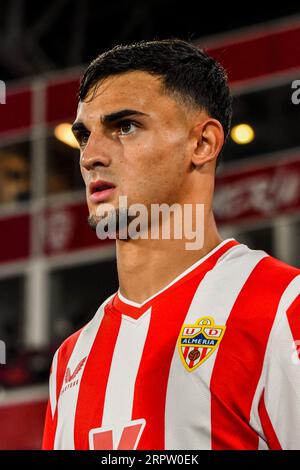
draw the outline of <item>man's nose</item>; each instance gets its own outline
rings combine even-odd
[[[110,165],[111,161],[111,143],[107,137],[93,134],[90,134],[88,141],[81,153],[80,163],[83,168],[87,170],[91,170],[97,167],[102,166],[106,167]]]

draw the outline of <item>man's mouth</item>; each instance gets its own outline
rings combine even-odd
[[[109,198],[109,197],[114,191],[116,187],[114,184],[107,181],[102,180],[98,180],[89,184],[89,197],[92,202],[97,203],[102,202]]]

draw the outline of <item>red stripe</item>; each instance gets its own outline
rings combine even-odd
[[[81,381],[78,397],[74,428],[74,434],[75,450],[84,450],[89,448],[88,435],[90,430],[101,426],[104,406],[106,389],[114,350],[120,328],[121,320],[121,314],[114,315],[110,309],[111,301],[105,307],[105,312],[98,331],[93,345],[87,360]],[[93,406],[88,406],[90,402]]]
[[[199,284],[199,279],[195,278],[193,281],[186,285],[186,289],[183,297],[180,290],[170,298],[168,297],[161,302],[157,310],[153,307],[148,333],[135,385],[132,419],[144,418],[147,422],[138,445],[137,449],[164,449],[165,445],[164,438],[164,427],[165,405],[168,378],[170,367],[176,344],[180,331],[196,289]],[[156,361],[159,356],[160,362]],[[163,334],[164,331],[168,333]]]
[[[264,391],[263,393],[259,403],[258,410],[261,422],[265,436],[267,439],[268,445],[271,450],[282,450],[282,448],[276,434],[270,419],[265,405],[264,396]]]
[[[56,380],[56,401],[58,402],[60,391],[62,387],[66,369],[68,363],[77,341],[80,333],[82,329],[80,329],[64,341],[60,347],[58,353],[57,363]],[[57,405],[53,418],[51,413],[50,401],[48,401],[44,430],[43,439],[42,450],[52,450],[54,447],[55,436],[58,416],[57,415]],[[51,374],[52,372],[52,365],[51,367]]]
[[[143,418],[147,421],[138,445],[137,449],[153,449],[157,450],[165,448],[164,427],[166,394],[171,363],[179,334],[185,319],[196,290],[203,278],[215,265],[221,255],[228,250],[229,242],[206,260],[194,271],[172,286],[159,296],[159,302],[152,301],[152,313],[147,336],[135,385],[132,420]],[[183,289],[178,289],[188,278],[189,282],[184,284]],[[160,363],[156,359],[160,357]]]
[[[54,448],[55,433],[57,425],[57,410],[55,413],[54,417],[52,418],[51,406],[50,405],[50,400],[48,400],[44,429],[42,445],[42,450],[53,450]]]
[[[288,309],[287,312],[287,317],[289,324],[290,329],[298,352],[299,360],[300,358],[300,348],[299,350],[300,342],[300,296],[299,294]]]
[[[266,346],[280,299],[286,287],[299,272],[296,268],[292,268],[270,257],[261,260],[252,272],[242,289],[235,303],[227,322],[225,335],[220,344],[218,349],[210,384],[211,394],[211,417],[212,449],[258,449],[258,436],[249,425],[251,407],[257,384],[261,374]]]
[[[60,393],[63,383],[67,366],[70,358],[82,329],[80,329],[68,338],[64,342],[59,349],[57,363],[57,368],[56,387],[57,401],[58,401]]]

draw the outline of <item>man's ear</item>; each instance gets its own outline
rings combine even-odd
[[[209,162],[216,160],[221,150],[224,143],[224,133],[223,128],[221,124],[218,120],[211,118],[207,118],[206,120],[196,125],[193,130],[194,146],[192,158],[192,162],[195,167],[199,167]]]

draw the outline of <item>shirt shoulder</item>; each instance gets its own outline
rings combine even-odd
[[[300,292],[300,269],[294,266],[288,264],[276,258],[261,250],[254,250],[245,245],[240,244],[229,251],[219,263],[222,285],[229,292],[235,284],[239,284],[238,295],[235,304],[236,309],[239,307],[243,311],[250,310],[255,321],[265,321],[268,317],[271,323],[275,317],[282,316],[284,311],[288,308]],[[224,270],[226,277],[224,281]]]
[[[255,291],[255,296],[261,305],[261,313],[268,311],[268,306],[273,302],[272,316],[276,317],[273,330],[277,330],[277,326],[281,321],[282,317],[286,317],[287,313],[291,308],[299,310],[300,302],[300,269],[284,262],[264,252],[260,252],[265,254],[258,262],[252,272],[248,280],[252,283],[253,291]],[[252,257],[260,251],[246,247],[247,256]]]
[[[294,278],[300,274],[300,268],[288,264],[270,255],[266,251],[252,249],[246,245],[240,244],[227,256],[228,260],[240,262],[248,260],[258,259],[253,271],[253,275],[255,275],[255,270],[262,273],[266,276],[265,281],[264,288],[272,288],[272,283],[271,281],[279,277],[288,281]]]

